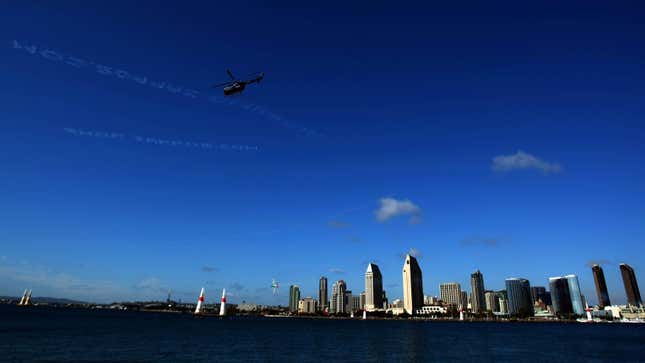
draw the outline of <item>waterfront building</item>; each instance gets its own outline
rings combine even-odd
[[[483,275],[478,269],[476,272],[472,273],[470,281],[471,285],[471,311],[474,313],[478,313],[486,311],[485,294]]]
[[[424,305],[434,305],[438,304],[439,299],[435,296],[424,296]]]
[[[451,282],[449,283],[442,283],[440,286],[440,299],[446,304],[457,306],[460,305],[461,295],[461,291],[460,284],[455,282]]]
[[[391,308],[404,308],[404,302],[400,299],[395,299],[392,303],[390,307]]]
[[[620,263],[620,269],[626,293],[627,300],[627,304],[633,306],[638,307],[642,306],[642,302],[640,293],[634,270],[632,267],[624,263]]]
[[[606,283],[603,269],[597,264],[592,265],[592,271],[594,279],[598,301],[598,306],[601,308],[611,305]]]
[[[353,298],[352,291],[350,290],[346,290],[345,293],[343,303],[344,301],[344,309],[343,313],[349,313],[352,311],[353,303]]]
[[[387,309],[388,307],[388,299],[385,291],[384,289],[382,296],[383,305],[383,309]]]
[[[300,299],[300,290],[298,285],[291,285],[290,287],[289,302],[289,311],[292,312],[297,312],[298,310],[298,303]]]
[[[462,291],[460,292],[460,296],[459,305],[464,309],[462,310],[467,310],[469,307],[469,302],[468,295],[466,291]]]
[[[423,305],[423,296],[422,273],[417,261],[416,258],[408,254],[405,260],[402,271],[403,281],[403,299],[405,312],[412,315]]]
[[[335,282],[332,286],[332,290],[329,308],[329,313],[331,314],[335,314],[336,312],[337,305],[338,289],[338,282]]]
[[[366,301],[366,292],[362,292],[360,295],[360,309],[363,310],[365,309]],[[382,293],[381,296],[383,296]]]
[[[577,315],[585,315],[585,307],[582,294],[580,288],[578,279],[576,275],[571,274],[564,276],[568,282],[569,292],[574,313]]]
[[[519,278],[509,278],[505,280],[506,289],[508,297],[508,313],[512,316],[532,316],[534,311],[532,301],[529,281],[527,279]]]
[[[447,312],[447,308],[442,306],[432,305],[430,306],[426,305],[417,310],[417,315],[429,315],[446,314]]]
[[[377,309],[381,309],[383,304],[382,297],[383,299],[383,290],[382,275],[379,268],[376,264],[369,263],[365,275],[365,309],[368,311],[372,311]]]
[[[328,291],[328,281],[326,277],[322,276],[319,281],[318,307],[319,311],[324,311],[329,308]]]
[[[508,301],[506,297],[502,296],[501,295],[498,299],[499,307],[499,313],[505,315],[509,314],[508,313]]]
[[[534,306],[539,306],[543,308],[543,310],[547,306],[552,304],[552,301],[550,292],[546,290],[546,288],[542,286],[531,287],[531,294]]]
[[[351,298],[351,311],[357,312],[356,311],[362,310],[361,302],[361,298],[360,296],[352,295]]]
[[[317,303],[316,299],[315,299],[311,297],[306,297],[303,299],[299,300],[298,307],[298,313],[301,314],[314,314],[316,311]]]
[[[567,315],[574,313],[573,306],[571,300],[568,280],[563,277],[549,277],[549,283],[553,310],[555,314]]]
[[[347,294],[346,285],[343,280],[339,280],[334,284],[335,288],[335,292],[332,303],[334,304],[334,313],[338,314],[342,314],[347,312],[347,299],[346,292]]]
[[[485,295],[485,298],[486,310],[492,312],[499,312],[499,306],[498,295],[493,291],[486,291],[484,295]]]

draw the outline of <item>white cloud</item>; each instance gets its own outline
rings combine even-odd
[[[400,254],[400,258],[405,259],[407,255],[409,255],[418,259],[420,259],[422,256],[421,252],[418,249],[414,248],[410,248],[407,252]]]
[[[343,269],[332,267],[334,268],[330,268],[329,271],[330,273],[339,274],[344,274],[345,271]]]
[[[384,222],[396,216],[403,215],[410,215],[410,223],[415,224],[421,222],[421,209],[409,200],[398,200],[394,198],[387,197],[387,198],[380,198],[380,207],[374,212],[377,220],[380,222]]]
[[[562,171],[562,167],[557,163],[551,163],[543,160],[537,157],[519,150],[516,154],[508,155],[500,155],[493,158],[492,169],[496,171],[502,171],[500,172],[522,169],[536,169],[540,170],[545,174],[555,174]]]

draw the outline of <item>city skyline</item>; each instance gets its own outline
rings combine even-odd
[[[389,301],[402,298],[401,265],[407,253],[416,258],[423,273],[423,292],[438,297],[440,283],[458,281],[463,292],[471,289],[470,274],[478,269],[485,275],[485,289],[504,290],[506,278],[520,276],[536,286],[547,286],[549,277],[576,274],[581,294],[594,305],[598,299],[590,266],[601,264],[611,304],[627,303],[619,263],[630,264],[638,281],[645,280],[645,129],[642,102],[645,49],[639,46],[645,28],[632,4],[592,4],[571,1],[554,7],[540,2],[520,8],[518,4],[418,4],[409,7],[383,3],[330,5],[316,11],[306,4],[292,4],[279,10],[239,3],[203,3],[179,9],[101,3],[88,8],[69,3],[13,2],[2,7],[0,41],[3,110],[0,120],[0,191],[0,295],[18,296],[28,287],[36,295],[105,303],[128,300],[165,300],[169,288],[175,300],[192,301],[204,286],[207,300],[217,302],[224,287],[230,303],[286,304],[291,284],[300,286],[301,296],[318,297],[319,276],[327,276],[329,285],[343,279],[356,297],[363,291],[366,264],[378,265]],[[236,97],[226,97],[211,85],[228,80],[227,68],[238,77],[264,71],[265,78]],[[232,14],[245,17],[244,27]]]

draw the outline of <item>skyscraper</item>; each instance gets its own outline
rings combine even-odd
[[[368,311],[372,311],[376,309],[382,309],[383,303],[382,299],[383,295],[382,275],[379,268],[376,264],[370,263],[367,268],[365,275],[365,309]]]
[[[583,299],[579,285],[578,279],[576,275],[571,274],[565,276],[568,282],[569,292],[574,313],[577,315],[585,315],[585,307],[583,301]]]
[[[642,306],[642,302],[640,293],[635,274],[633,268],[627,264],[621,262],[620,267],[621,273],[626,293],[628,305],[637,306]]]
[[[289,311],[292,312],[297,312],[298,310],[298,305],[300,298],[300,291],[299,286],[295,285],[291,285],[290,287],[289,304]]]
[[[463,308],[464,312],[469,306],[469,300],[468,295],[466,291],[461,291],[460,294],[460,301],[459,305]]]
[[[443,302],[447,304],[451,304],[457,307],[461,304],[461,291],[460,284],[455,282],[449,283],[444,283],[440,285],[440,298]]]
[[[343,280],[339,280],[334,284],[333,288],[332,305],[334,303],[333,312],[338,314],[342,314],[347,312],[346,308],[347,306],[346,285]]]
[[[508,313],[512,316],[533,316],[533,305],[530,288],[530,284],[528,280],[521,278],[509,278],[505,280],[506,289],[508,297]]]
[[[485,294],[486,310],[492,312],[497,312],[499,311],[499,307],[498,296],[494,291],[486,291]]]
[[[411,315],[415,314],[417,309],[421,308],[423,304],[423,297],[422,274],[421,270],[415,257],[408,254],[405,260],[402,271],[403,281],[403,295],[405,312]]]
[[[598,304],[600,308],[611,305],[609,297],[606,283],[603,270],[597,263],[592,266],[592,271],[596,288],[597,295],[598,299]]]
[[[549,284],[551,295],[552,305],[553,309],[556,314],[566,315],[571,314],[574,312],[570,296],[569,283],[567,279],[563,277],[550,277],[549,280]]]
[[[484,293],[485,295],[483,276],[479,270],[471,274],[471,280],[472,306],[471,308],[472,312],[477,313],[484,312],[486,309],[485,298]]]
[[[337,304],[338,292],[338,281],[332,285],[332,290],[330,303],[329,308],[329,313],[334,314],[336,313]]]
[[[328,281],[326,277],[322,276],[319,281],[319,288],[318,305],[318,309],[321,311],[325,311],[326,308],[328,308],[329,301],[328,300]]]

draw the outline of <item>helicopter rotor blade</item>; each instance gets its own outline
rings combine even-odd
[[[230,78],[234,81],[236,80],[232,73],[228,68],[226,71]]]

